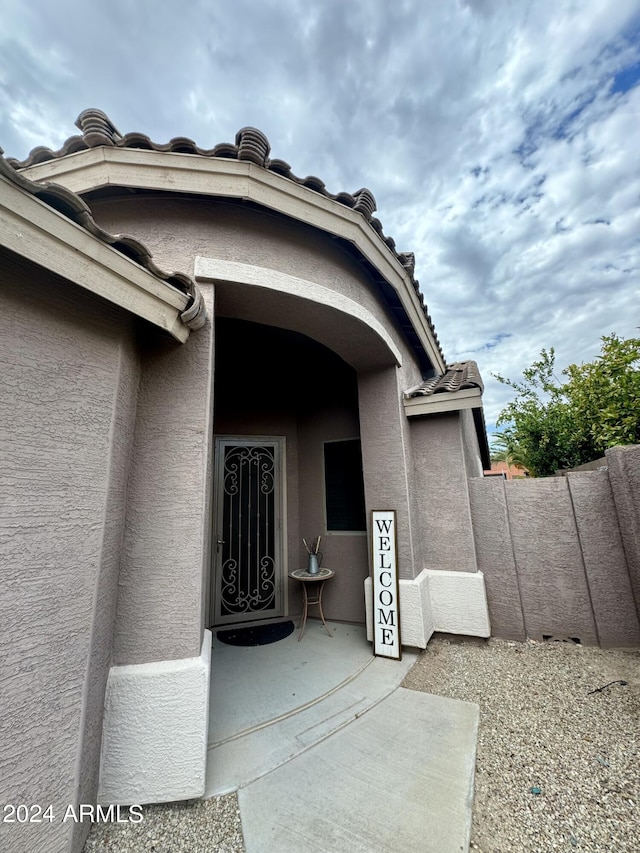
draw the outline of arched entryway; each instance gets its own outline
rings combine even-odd
[[[288,571],[305,564],[303,539],[321,535],[324,564],[336,569],[336,576],[325,592],[325,614],[333,620],[364,622],[363,582],[368,570],[356,371],[328,347],[298,332],[224,316],[216,320],[215,393],[214,424],[215,442],[210,625],[223,625],[276,619],[299,612],[299,588],[287,580]]]

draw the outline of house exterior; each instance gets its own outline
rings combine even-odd
[[[507,463],[509,462],[502,460],[500,461],[493,461],[490,469],[483,472],[485,477],[499,477],[508,480],[530,477],[529,470],[520,465]]]
[[[413,255],[399,253],[375,216],[375,197],[367,190],[331,195],[318,177],[297,178],[285,161],[271,158],[267,137],[251,127],[238,132],[235,142],[204,151],[183,137],[160,146],[138,132],[122,135],[104,113],[87,109],[76,122],[80,131],[57,152],[36,148],[24,163],[0,158],[3,485],[1,634],[0,788],[3,802],[52,803],[57,813],[70,803],[151,803],[202,796],[206,761],[211,629],[297,616],[301,591],[287,574],[307,562],[302,539],[322,535],[323,564],[336,572],[323,597],[326,618],[373,625],[369,527],[371,510],[396,510],[402,644],[423,649],[434,630],[489,636],[484,577],[477,567],[467,480],[489,467],[480,377],[473,362],[447,365],[413,273]],[[26,826],[23,849],[80,851],[89,826],[60,822]]]

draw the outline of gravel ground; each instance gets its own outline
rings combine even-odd
[[[137,824],[94,824],[84,848],[84,853],[166,853],[245,853],[237,799],[235,793],[222,797],[204,801],[196,800],[166,805],[152,805],[143,807],[144,821]]]
[[[405,687],[478,703],[480,716],[471,850],[477,853],[551,853],[555,851],[589,851],[593,853],[638,853],[640,844],[640,651],[607,651],[566,643],[514,643],[498,640],[454,639],[434,636],[404,681]],[[245,853],[236,796],[230,795],[218,799],[144,807],[144,824],[94,825],[84,850],[89,853]],[[628,684],[615,683],[596,693],[588,692],[620,679]]]
[[[514,643],[497,640],[456,640],[434,637],[406,678],[403,686],[478,703],[480,716],[471,850],[486,853],[588,851],[595,853],[638,853],[640,843],[640,651],[607,651],[566,643]],[[628,685],[614,684],[596,693],[589,692],[621,678]]]

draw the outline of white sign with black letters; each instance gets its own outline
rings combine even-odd
[[[402,655],[400,632],[399,593],[397,562],[396,516],[394,510],[372,512],[373,625],[374,629],[374,655],[400,660]]]

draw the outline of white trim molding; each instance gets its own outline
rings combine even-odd
[[[484,576],[482,572],[462,572],[424,569],[415,579],[400,579],[400,617],[402,645],[425,649],[432,633],[437,632],[484,637],[490,637],[490,626]],[[364,582],[367,634],[368,641],[373,641],[373,605],[372,582],[369,576]]]
[[[202,797],[205,789],[212,634],[205,629],[200,657],[112,667],[108,679],[105,702],[98,801],[102,804],[143,804],[174,801]]]
[[[406,398],[403,401],[404,410],[407,417],[459,411],[465,409],[482,408],[482,391],[478,388],[472,388],[449,392]]]
[[[373,332],[389,353],[390,359],[398,366],[402,366],[402,355],[381,322],[376,319],[373,314],[354,300],[320,284],[271,269],[259,266],[198,256],[195,260],[194,275],[197,281],[203,282],[240,284],[254,288],[260,288],[284,294],[338,311],[351,317]]]
[[[79,225],[0,175],[0,246],[105,299],[165,330],[181,343],[187,340],[190,330],[181,317],[190,302],[190,297],[168,283],[162,281],[115,249],[103,242]]]
[[[274,172],[245,160],[236,160],[192,154],[101,146],[25,168],[20,173],[35,181],[53,180],[80,194],[108,186],[115,186],[238,199],[251,201],[351,242],[394,289],[424,349],[435,368],[444,371],[445,367],[442,355],[434,339],[420,299],[407,272],[394,254],[360,213]]]

